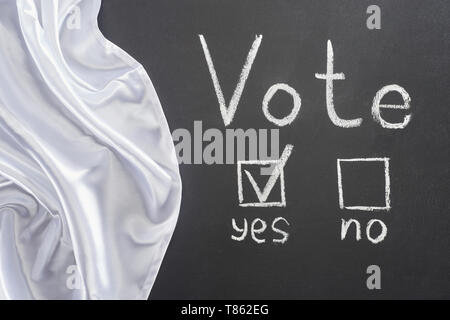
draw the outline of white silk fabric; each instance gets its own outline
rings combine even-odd
[[[169,129],[155,90],[144,68],[121,49],[104,38],[98,28],[97,19],[101,0],[0,0],[0,299],[147,299],[176,225],[181,198],[181,184],[175,152]]]

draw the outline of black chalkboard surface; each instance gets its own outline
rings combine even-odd
[[[372,1],[340,0],[248,0],[240,1],[196,0],[176,1],[154,0],[104,0],[98,22],[104,35],[142,63],[152,79],[172,131],[183,129],[192,137],[191,163],[200,149],[200,164],[181,164],[183,198],[178,224],[151,294],[150,299],[312,299],[356,298],[361,299],[450,298],[449,132],[450,4],[447,0],[382,0]],[[226,140],[226,129],[255,129],[261,142],[260,129],[279,129],[279,157],[263,175],[257,164],[247,163],[207,164],[202,156],[210,142],[201,137],[208,129],[218,129],[209,132]],[[255,55],[232,120],[226,127],[204,51],[207,46],[228,108],[252,44]],[[380,114],[372,110],[377,92],[389,84],[405,89],[406,97],[398,90],[379,95]],[[269,196],[264,197],[264,186],[276,171],[278,175]],[[329,69],[330,80],[325,80],[331,46],[334,53],[334,73]],[[264,96],[268,102],[268,114],[275,120],[270,122],[262,110]],[[293,146],[281,167],[282,153],[286,146]],[[238,168],[242,179],[242,200],[238,196]],[[242,206],[247,203],[275,203],[271,206]],[[332,84],[332,100],[326,98],[328,84]],[[231,156],[216,152],[216,162]],[[360,224],[361,240],[356,240],[356,223]],[[261,188],[258,196],[248,175]],[[301,100],[299,110],[292,110],[298,96]],[[277,84],[288,85],[274,88],[271,100],[269,88]],[[400,106],[404,109],[386,109],[387,104]],[[337,119],[327,108],[332,102]],[[406,124],[400,128],[389,128],[389,124]],[[281,175],[284,180],[284,200],[282,196]],[[341,232],[351,223],[343,240]],[[361,123],[344,121],[361,118]],[[294,117],[276,122],[292,113]],[[248,233],[242,232],[245,220]]]

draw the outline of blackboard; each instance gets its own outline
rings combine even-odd
[[[152,79],[172,131],[182,127],[193,133],[195,121],[201,121],[204,129],[279,129],[280,155],[287,144],[294,146],[284,168],[286,207],[243,207],[238,204],[237,164],[180,164],[183,183],[183,198],[178,224],[151,294],[150,299],[363,299],[450,298],[449,139],[450,4],[446,1],[400,0],[354,1],[346,0],[256,0],[234,1],[202,0],[173,1],[157,0],[104,0],[98,23],[104,35],[142,63]],[[203,35],[211,54],[226,102],[230,100],[251,46],[259,34],[263,36],[232,122],[225,127],[199,35]],[[276,83],[286,83],[301,96],[301,107],[296,118],[288,125],[279,127],[264,116],[261,103],[269,88]],[[408,110],[385,110],[383,117],[394,123],[402,122],[405,115],[411,114],[410,122],[402,129],[387,129],[375,121],[371,111],[375,95],[383,86],[397,84],[406,90],[412,100]],[[345,73],[345,81],[334,81],[334,101],[336,112],[343,119],[362,118],[361,126],[353,128],[341,128],[332,123],[327,112],[324,80],[317,79],[316,73],[327,73],[327,40],[332,42],[334,53],[334,73]],[[384,162],[341,162],[345,204],[341,209],[338,188],[337,159],[355,159],[359,158],[388,159],[390,185],[389,210],[350,210],[351,204],[384,203]],[[232,226],[233,217],[241,227],[244,217],[251,224],[257,217],[267,223],[266,232],[256,235],[266,243],[256,243],[249,234],[243,241],[232,240],[231,235],[240,236]],[[270,102],[270,113],[281,119],[292,110],[292,96],[279,91]],[[383,241],[375,244],[367,240],[366,227],[371,219],[379,219],[388,229]],[[361,223],[361,241],[355,241],[355,228],[351,226],[345,239],[341,240],[342,220],[356,219]],[[381,289],[369,289],[366,282],[371,264],[380,267]],[[380,10],[381,29],[367,27],[369,5],[377,5]],[[283,236],[273,231],[271,224],[276,217],[285,218],[276,225],[290,235],[286,243],[274,243]],[[382,98],[384,103],[403,104],[399,93]],[[371,231],[374,238],[380,233],[381,225],[374,224]],[[258,184],[268,178],[261,175]]]

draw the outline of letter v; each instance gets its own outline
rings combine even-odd
[[[228,108],[226,105],[225,99],[221,88],[209,50],[203,35],[199,35],[200,40],[212,80],[219,104],[221,113],[225,126],[228,126],[232,121],[248,77],[253,63],[255,59],[262,40],[262,35],[257,35],[251,47],[240,75],[239,80],[231,99]]]

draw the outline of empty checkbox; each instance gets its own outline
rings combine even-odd
[[[339,205],[341,209],[369,211],[378,210],[390,210],[390,188],[389,165],[389,158],[354,158],[352,159],[337,159],[338,190],[339,194]]]

